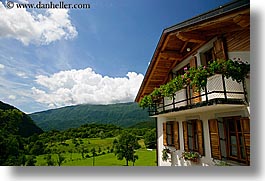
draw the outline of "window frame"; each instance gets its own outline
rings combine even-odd
[[[227,141],[226,145],[227,147],[227,159],[236,161],[241,162],[245,162],[247,156],[245,151],[244,155],[245,153],[244,157],[241,149],[246,150],[245,146],[245,142],[243,136],[244,132],[242,131],[243,129],[243,125],[241,120],[239,119],[242,117],[238,116],[234,116],[232,117],[225,117],[223,118],[226,130],[226,133],[225,133]],[[232,155],[231,152],[231,146],[233,145],[237,146],[236,147],[237,152],[236,155]],[[236,144],[232,144],[231,137],[233,135],[234,135],[236,139]],[[240,143],[240,134],[243,139],[243,143]],[[233,123],[233,125],[235,129],[236,130],[232,131],[231,126],[232,125]],[[232,124],[229,124],[229,122],[233,122]],[[238,127],[238,125],[240,127],[240,131]],[[240,125],[237,124],[239,123]]]
[[[197,121],[196,119],[194,120],[188,120],[187,123],[187,131],[188,141],[187,139],[188,143],[188,150],[191,151],[197,152],[199,151],[198,132]],[[189,125],[191,126],[191,130],[189,132]],[[190,139],[192,140],[192,144],[190,146]]]
[[[174,123],[173,121],[170,121],[166,122],[166,141],[168,146],[174,146],[174,140],[175,142],[174,137]],[[171,138],[171,143],[169,142],[169,138]],[[169,126],[169,131],[168,129]]]

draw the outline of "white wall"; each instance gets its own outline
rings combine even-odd
[[[198,164],[196,164],[196,166],[200,165],[201,166],[213,166],[214,164],[211,157],[211,153],[210,138],[209,133],[208,120],[211,119],[232,116],[241,116],[243,117],[248,116],[246,109],[239,108],[231,109],[231,108],[224,111],[224,110],[207,111],[195,114],[189,114],[181,116],[167,117],[158,116],[157,120],[158,142],[158,165],[161,166],[193,166],[193,164],[182,159],[178,159],[181,157],[181,154],[184,150],[184,146],[183,129],[182,122],[185,121],[193,119],[198,119],[202,120],[203,124],[204,143],[204,147],[205,155],[201,158],[201,162]],[[165,147],[163,145],[163,122],[167,122],[165,121],[178,121],[179,123],[179,134],[180,146],[180,150],[177,150],[173,147],[168,147],[171,151],[170,159],[167,161],[162,161],[162,151]]]

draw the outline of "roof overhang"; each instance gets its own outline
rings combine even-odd
[[[163,84],[165,84],[172,69],[179,63],[188,57],[196,53],[196,51],[214,37],[228,33],[239,31],[250,27],[250,4],[249,0],[241,0],[239,1],[235,1],[203,14],[168,28],[163,31],[150,63],[140,88],[134,101],[138,102],[146,95],[150,94],[155,88]],[[186,51],[188,47],[192,51]]]

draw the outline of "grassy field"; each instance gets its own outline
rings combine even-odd
[[[112,143],[115,138],[110,138],[102,139],[96,138],[92,139],[81,139],[89,150],[94,147],[97,150],[99,147],[106,153],[95,157],[95,166],[124,166],[126,163],[125,159],[123,160],[118,160],[114,153],[108,153],[107,147],[112,147]],[[62,166],[93,166],[93,158],[84,158],[83,160],[81,153],[71,153],[67,152],[74,149],[74,146],[70,140],[66,141],[66,143],[70,145],[68,146],[62,146],[58,144],[54,145],[55,148],[66,151],[62,154],[65,158],[65,160],[62,164]],[[156,151],[150,151],[145,149],[144,141],[143,140],[139,140],[139,144],[142,145],[140,149],[136,151],[136,155],[138,155],[139,159],[135,162],[134,166],[156,166]],[[45,158],[44,160],[45,155],[41,155],[37,157],[37,161],[36,165],[39,166],[46,166],[47,164]],[[54,161],[58,159],[58,155],[54,154],[52,154],[52,158]],[[133,166],[133,162],[129,162],[129,166]],[[87,153],[90,155],[91,157],[91,153]],[[58,165],[57,163],[54,165]]]

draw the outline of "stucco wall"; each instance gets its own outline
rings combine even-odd
[[[198,114],[190,114],[179,116],[175,116],[171,117],[170,115],[166,117],[160,116],[157,119],[158,144],[158,165],[161,166],[211,166],[215,165],[211,157],[211,150],[209,134],[208,120],[210,119],[226,117],[231,116],[241,116],[243,117],[248,116],[247,110],[245,109],[240,108],[236,108],[233,110],[229,109],[224,111],[225,110],[220,110],[197,113]],[[199,119],[203,121],[204,147],[205,155],[201,158],[200,163],[196,164],[193,164],[188,161],[183,161],[185,160],[181,159],[180,160],[181,154],[184,150],[183,128],[182,123],[184,121],[190,120],[192,119]],[[178,121],[179,123],[179,134],[180,146],[180,150],[177,150],[173,147],[168,147],[171,151],[170,157],[168,161],[162,161],[162,150],[166,147],[164,146],[163,145],[163,122],[167,122],[165,121]]]

